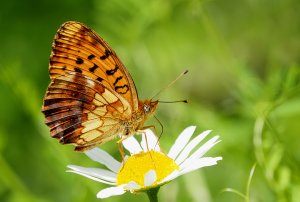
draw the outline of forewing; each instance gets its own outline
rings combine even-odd
[[[105,41],[92,30],[83,24],[81,23],[71,21],[63,24],[58,30],[53,43],[49,70],[51,79],[54,79],[68,72],[75,72],[80,73],[100,83],[107,88],[111,89],[111,91],[115,91],[127,100],[133,110],[137,110],[138,106],[138,98],[136,89],[133,81],[129,73],[116,54]]]

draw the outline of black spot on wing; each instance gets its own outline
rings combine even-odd
[[[107,50],[106,49],[104,55],[100,56],[100,59],[103,60],[107,59],[111,54],[111,51]]]
[[[127,84],[126,84],[122,86],[115,86],[115,91],[122,94],[126,94],[129,90],[129,88]]]
[[[95,55],[92,54],[88,56],[88,59],[91,60],[96,57],[95,56]]]
[[[104,79],[100,77],[99,76],[96,80],[100,82],[104,81],[102,80]]]
[[[117,64],[114,69],[108,70],[106,70],[106,74],[109,75],[114,75],[114,74],[118,69],[119,68]]]
[[[82,70],[77,67],[76,68],[75,66],[74,71],[78,73],[82,73]]]
[[[120,76],[119,77],[118,76],[113,84],[115,87],[118,82],[119,81],[124,77]]]
[[[90,68],[89,69],[90,72],[94,72],[98,67],[95,63],[94,66]]]
[[[83,59],[82,59],[78,57],[76,60],[76,64],[83,64]]]

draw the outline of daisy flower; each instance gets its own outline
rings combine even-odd
[[[203,157],[207,151],[220,141],[219,136],[215,136],[200,146],[201,141],[212,131],[209,130],[205,131],[190,140],[196,128],[195,126],[190,126],[183,131],[178,137],[173,145],[167,154],[163,153],[157,143],[157,138],[151,130],[145,130],[146,136],[142,134],[142,139],[139,143],[133,135],[122,142],[125,149],[129,151],[130,155],[125,157],[123,164],[115,159],[108,153],[98,148],[96,148],[86,151],[85,154],[91,159],[98,162],[108,169],[94,168],[89,168],[73,165],[68,165],[69,171],[86,177],[99,182],[111,185],[111,187],[98,191],[97,198],[105,198],[116,195],[121,195],[128,191],[132,193],[147,192],[150,201],[157,201],[157,192],[161,186],[182,175],[203,167],[216,165],[218,160],[222,160],[222,157]]]

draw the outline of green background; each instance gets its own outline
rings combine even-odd
[[[68,164],[87,166],[98,166],[83,154],[74,152],[71,145],[61,145],[49,136],[49,130],[44,124],[44,118],[40,111],[44,94],[49,83],[48,64],[52,41],[56,31],[63,22],[70,20],[80,21],[91,27],[111,45],[127,67],[135,82],[141,99],[150,98],[187,68],[189,73],[160,95],[159,99],[164,100],[188,99],[189,104],[160,104],[156,114],[164,126],[164,132],[160,143],[166,152],[183,129],[190,125],[198,125],[196,133],[209,129],[214,130],[210,136],[220,134],[222,141],[209,152],[207,156],[222,156],[223,160],[216,166],[204,168],[181,177],[162,187],[159,193],[159,201],[227,201],[247,201],[238,195],[230,192],[223,192],[227,188],[232,188],[245,194],[252,166],[256,163],[256,168],[249,186],[249,201],[271,202],[276,201],[284,202],[300,200],[300,59],[300,4],[298,0],[209,0],[205,1],[189,0],[134,0],[116,1],[56,0],[48,1],[28,0],[16,1],[1,1],[0,10],[0,179],[0,201],[15,202],[39,201],[46,202],[62,202],[101,201],[96,198],[96,193],[107,186],[65,171]],[[102,201],[148,201],[145,194],[133,195],[128,192],[124,195],[109,198]],[[116,144],[112,141],[101,147],[120,159]],[[158,123],[152,119],[147,124],[154,124],[160,130]]]

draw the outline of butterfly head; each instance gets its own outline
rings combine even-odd
[[[139,103],[140,107],[143,112],[145,116],[151,116],[154,112],[155,111],[158,104],[158,103],[157,99],[156,101],[150,100],[147,100],[143,101]]]

